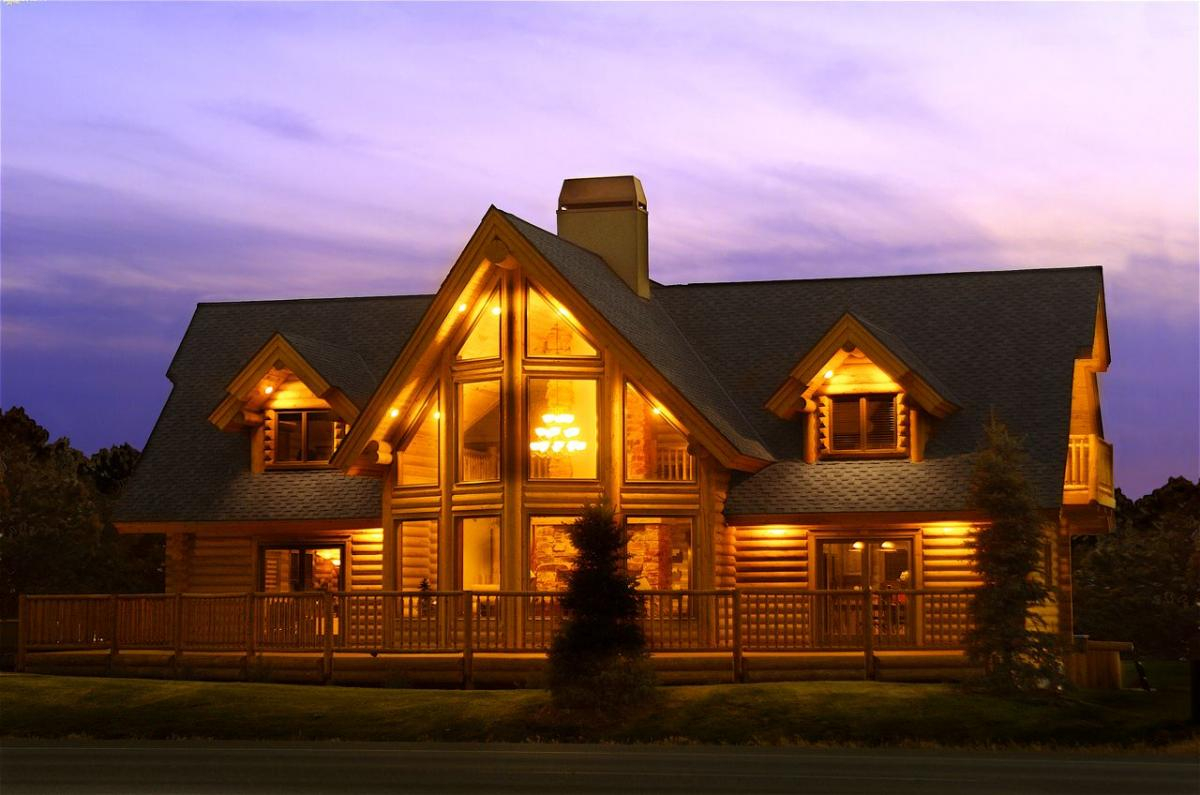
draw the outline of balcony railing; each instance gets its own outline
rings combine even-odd
[[[120,651],[159,650],[179,655],[189,652],[223,652],[248,655],[271,653],[309,653],[325,655],[327,671],[336,652],[380,654],[462,654],[466,670],[474,653],[546,652],[565,617],[560,593],[540,591],[423,591],[401,592],[362,591],[354,592],[118,595],[43,595],[22,597],[18,666],[30,652],[101,650],[115,658]],[[726,652],[732,655],[736,672],[745,652],[864,651],[869,669],[874,650],[962,649],[964,633],[970,629],[970,590],[725,590],[641,591],[639,620],[651,652]]]
[[[1094,434],[1084,435],[1071,435],[1069,439],[1067,460],[1064,481],[1064,502],[1070,504],[1083,504],[1095,502],[1108,507],[1115,507],[1113,457],[1113,449],[1111,443]]]

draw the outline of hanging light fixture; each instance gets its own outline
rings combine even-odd
[[[535,427],[533,431],[535,437],[530,443],[530,449],[533,453],[547,456],[581,452],[587,448],[587,442],[579,438],[582,432],[579,426],[575,424],[575,414],[564,411],[555,411],[553,406],[561,406],[558,382],[554,382],[555,398],[551,405],[550,411],[541,415],[541,424]]]

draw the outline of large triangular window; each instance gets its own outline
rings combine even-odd
[[[527,324],[526,354],[530,357],[597,357],[597,350],[573,322],[567,309],[551,300],[535,287],[530,286],[527,292],[526,315]]]
[[[501,338],[501,317],[502,313],[499,290],[492,293],[456,355],[458,361],[493,359],[499,358]],[[459,305],[458,311],[465,313],[470,310],[466,303]]]

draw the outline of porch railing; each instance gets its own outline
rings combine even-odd
[[[169,652],[320,653],[330,659],[335,652],[379,653],[491,653],[547,651],[564,618],[560,593],[541,591],[355,591],[350,592],[107,595],[42,595],[22,597],[18,665],[28,652],[103,650],[114,656],[122,650],[160,650]],[[858,651],[962,648],[963,635],[970,627],[970,590],[837,590],[723,589],[641,591],[639,620],[651,652],[730,652],[736,665],[744,652]]]
[[[1077,495],[1085,501],[1096,501],[1111,508],[1114,504],[1113,448],[1111,443],[1094,434],[1084,435],[1073,435],[1069,436],[1067,461],[1064,479],[1064,495],[1069,498]]]

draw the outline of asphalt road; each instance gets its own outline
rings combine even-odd
[[[905,794],[1071,793],[1137,795],[1200,794],[1200,760],[1177,756],[1083,755],[885,750],[832,750],[680,746],[507,745],[309,743],[4,741],[0,748],[0,794],[15,795],[38,793],[117,793],[124,795],[183,793],[542,793],[769,793],[866,793]]]

